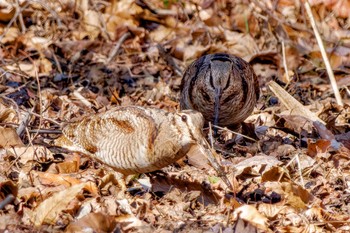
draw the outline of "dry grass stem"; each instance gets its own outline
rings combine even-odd
[[[333,71],[328,58],[327,55],[326,51],[323,44],[322,39],[318,31],[317,26],[312,13],[311,8],[308,1],[306,1],[304,5],[305,5],[306,11],[310,20],[311,25],[313,29],[315,36],[323,58],[326,68],[333,90],[338,105],[343,106],[343,102],[341,97],[339,91],[334,75]]]
[[[124,33],[122,36],[121,36],[112,50],[109,54],[109,56],[106,62],[106,64],[109,64],[111,61],[116,55],[119,49],[125,40],[129,38],[131,35],[131,33],[129,32]]]

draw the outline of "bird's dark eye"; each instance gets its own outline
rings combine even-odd
[[[182,121],[186,122],[187,120],[187,116],[186,115],[182,115],[181,117]]]

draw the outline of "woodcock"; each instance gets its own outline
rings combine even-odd
[[[176,113],[171,113],[163,110],[147,107],[127,106],[129,107],[117,107],[106,112],[84,118],[80,122],[67,125],[63,130],[63,135],[55,141],[55,145],[86,154],[91,156],[114,168],[117,171],[125,175],[150,172],[164,167],[176,161],[185,155],[193,145],[205,146],[206,142],[202,134],[202,129],[204,122],[202,114],[196,111],[188,110]]]
[[[206,121],[221,126],[230,126],[235,127],[245,120],[252,112],[259,96],[259,86],[257,78],[251,66],[245,61],[237,56],[221,53],[202,56],[192,63],[186,70],[183,77],[181,86],[180,105],[181,109],[191,109],[196,110],[202,113]]]

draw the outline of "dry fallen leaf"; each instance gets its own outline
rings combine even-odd
[[[81,184],[77,184],[70,187],[66,189],[56,193],[39,204],[39,206],[33,211],[31,216],[31,220],[35,226],[39,227],[43,224],[55,224],[59,214],[65,209],[66,209],[68,205],[77,195],[84,188],[86,184],[82,183]]]
[[[244,160],[235,165],[236,172],[235,173],[237,177],[244,176],[248,176],[246,177],[253,176],[259,176],[264,172],[271,169],[272,167],[280,165],[282,163],[276,158],[271,156],[263,155],[257,155],[255,156]]]
[[[117,223],[115,217],[109,216],[102,213],[90,213],[76,221],[69,224],[65,232],[67,233],[82,232],[112,232],[114,229]]]
[[[26,146],[20,145],[7,150],[7,153],[19,158],[19,161],[24,164],[25,164],[29,161],[38,161],[42,162],[46,161],[53,160],[53,156],[52,152],[45,147],[36,145],[32,146]]]
[[[270,232],[270,230],[268,228],[268,220],[265,216],[258,212],[258,211],[254,206],[250,205],[244,205],[234,210],[233,216],[236,221],[240,219],[241,219],[247,222],[257,228],[265,231]]]
[[[292,115],[299,115],[304,117],[313,121],[318,121],[324,124],[326,123],[319,118],[318,118],[315,113],[314,113],[309,110],[299,102],[280,86],[279,86],[276,82],[272,81],[268,84],[271,90],[281,101],[288,109]]]
[[[6,128],[0,127],[0,148],[8,148],[15,147],[20,146],[18,147],[24,146],[23,143],[16,132],[16,130],[12,128]]]

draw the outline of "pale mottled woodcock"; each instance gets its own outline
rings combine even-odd
[[[125,175],[150,172],[164,167],[175,162],[186,154],[192,146],[196,145],[205,146],[206,142],[202,134],[202,129],[204,122],[202,114],[198,112],[190,110],[175,113],[171,113],[160,109],[145,107],[127,106],[129,107],[117,107],[103,113],[87,117],[78,122],[67,125],[63,130],[63,135],[55,141],[55,145],[69,149],[69,150],[81,152],[99,160]]]
[[[257,78],[250,64],[245,61],[241,58],[233,55],[220,53],[203,56],[193,62],[186,70],[183,76],[181,85],[180,104],[181,109],[192,109],[202,113],[206,121],[221,126],[231,126],[235,127],[245,120],[252,112],[259,97],[259,86]]]

